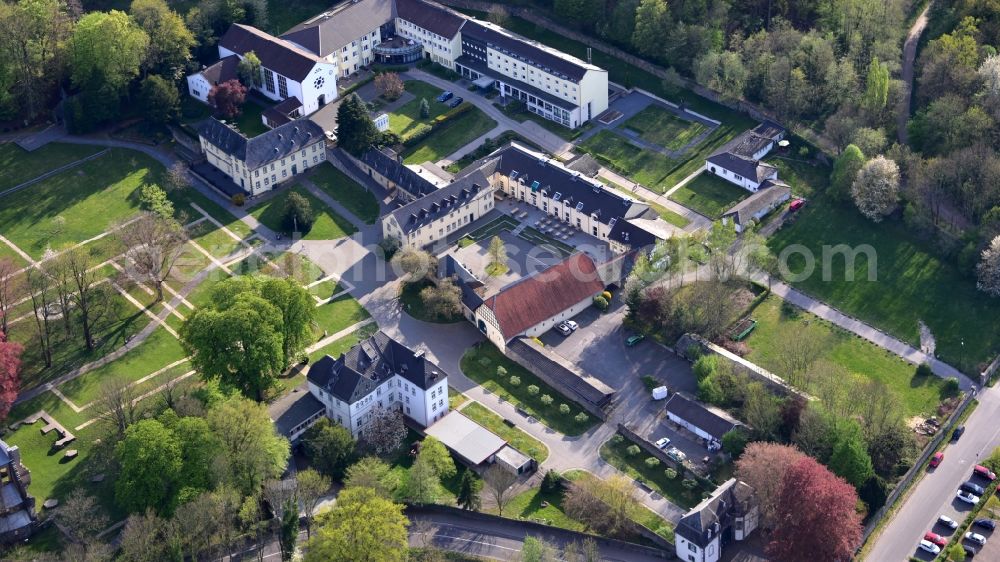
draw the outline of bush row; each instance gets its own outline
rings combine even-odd
[[[422,141],[434,131],[446,126],[455,118],[473,109],[472,103],[464,103],[434,118],[430,124],[422,123],[415,127],[400,138],[400,141],[405,147],[410,148]]]

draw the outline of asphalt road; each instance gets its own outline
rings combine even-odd
[[[946,515],[959,522],[963,521],[972,508],[955,497],[961,483],[972,478],[972,468],[1000,445],[1000,425],[996,424],[1000,416],[1000,388],[994,387],[981,392],[978,398],[980,404],[965,423],[966,432],[958,442],[949,444],[944,450],[945,457],[938,469],[930,469],[915,487],[895,516],[883,529],[865,560],[872,562],[893,562],[906,561],[912,556],[922,560],[932,560],[933,556],[919,549],[918,545],[925,532],[929,530],[949,538],[952,531],[935,523],[939,515]],[[977,479],[978,484],[986,485],[981,479]],[[1000,537],[995,537],[990,541],[1000,541]]]

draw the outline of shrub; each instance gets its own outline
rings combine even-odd
[[[694,490],[697,486],[697,481],[693,479],[689,478],[685,478],[682,482],[683,487],[689,490]]]
[[[540,390],[538,386],[536,385],[529,385],[527,388],[529,395],[534,396],[538,394]]]
[[[606,290],[602,293],[601,297],[602,295],[606,300],[610,302],[612,298],[612,293]]]
[[[242,207],[245,203],[245,196],[241,193],[237,193],[232,196],[231,199],[232,204],[238,207]]]
[[[550,469],[545,474],[540,487],[541,492],[551,492],[560,491],[564,485],[558,472]]]
[[[660,464],[660,460],[654,457],[648,457],[644,462],[646,466],[652,469],[656,467]]]
[[[559,407],[559,412],[565,415],[570,413],[570,408],[568,404],[562,403]]]
[[[420,105],[419,110],[420,117],[425,119],[430,116],[430,107],[428,102],[426,98],[422,98]]]
[[[945,381],[943,385],[943,391],[949,395],[953,395],[957,394],[960,388],[959,382],[956,377],[948,377]]]
[[[925,363],[921,363],[921,364],[917,366],[914,376],[919,378],[923,377],[927,377],[932,376],[933,372],[929,364]]]
[[[585,423],[588,419],[588,415],[584,412],[580,412],[573,418],[579,423]]]
[[[507,370],[502,366],[498,366],[496,370],[496,373],[499,378],[502,378],[506,376],[507,372]]]
[[[677,478],[678,474],[677,470],[676,470],[672,468],[665,468],[664,473],[665,477],[670,480]]]
[[[598,309],[603,312],[607,311],[609,307],[609,301],[601,295],[594,297],[593,302],[594,306]]]
[[[704,355],[695,360],[692,366],[693,373],[696,375],[696,379],[700,381],[711,375],[717,369],[718,360],[716,356],[712,355]]]
[[[627,447],[626,452],[629,456],[634,456],[638,455],[641,451],[640,447],[634,444]]]
[[[518,387],[521,383],[521,378],[515,375],[512,375],[509,381],[511,386]]]
[[[547,406],[551,405],[553,403],[553,399],[551,395],[545,394],[546,395],[542,395],[540,399],[543,404]]]
[[[624,437],[620,434],[615,434],[611,439],[611,443],[614,444],[620,444],[624,441]]]

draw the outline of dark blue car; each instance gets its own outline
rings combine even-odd
[[[439,95],[436,99],[436,101],[444,103],[455,95],[452,92],[448,91],[444,91],[443,93]]]

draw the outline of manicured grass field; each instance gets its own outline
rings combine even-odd
[[[255,137],[269,130],[262,120],[262,113],[266,108],[254,99],[248,97],[247,101],[242,108],[242,112],[233,120],[240,131],[249,138]]]
[[[314,321],[318,338],[323,336],[325,330],[330,336],[354,324],[370,317],[369,313],[362,307],[358,301],[349,295],[345,295],[316,307]]]
[[[453,410],[456,409],[463,404],[469,400],[465,395],[451,387],[449,387],[449,408]]]
[[[665,474],[666,466],[661,462],[651,469],[644,461],[651,456],[642,449],[635,457],[628,454],[626,449],[634,443],[623,435],[620,443],[615,443],[613,438],[600,447],[600,457],[630,477],[641,480],[675,504],[683,508],[690,508],[697,504],[700,500],[702,490],[699,486],[690,491],[682,485],[683,478],[683,471],[678,471],[677,477],[673,479],[668,479]]]
[[[283,226],[283,221],[286,201],[290,193],[294,192],[304,197],[310,202],[312,210],[315,216],[315,220],[311,230],[301,237],[305,240],[328,240],[337,239],[357,232],[357,228],[346,219],[330,208],[299,185],[284,190],[272,199],[252,209],[249,213],[258,219],[261,223],[275,231],[291,235]]]
[[[41,258],[48,246],[57,249],[93,237],[103,232],[115,223],[131,216],[138,210],[139,187],[149,183],[161,183],[162,166],[144,154],[126,150],[113,149],[103,156],[5,197],[0,208],[0,222],[5,236],[24,251],[36,259]]]
[[[441,94],[442,90],[425,82],[414,80],[409,80],[403,83],[406,91],[414,96],[414,99],[404,104],[389,114],[389,127],[391,131],[402,136],[422,123],[430,123],[436,117],[450,110],[447,103],[440,103],[436,101],[436,97]],[[422,99],[427,99],[430,111],[428,118],[420,117],[420,105]],[[461,96],[461,92],[455,95]]]
[[[12,248],[7,245],[7,244],[0,242],[0,259],[6,258],[12,260],[15,265],[19,268],[26,266],[28,263],[23,257]]]
[[[472,402],[463,408],[461,413],[485,427],[505,440],[513,447],[536,460],[540,465],[548,457],[549,451],[542,443],[522,430],[510,427],[503,423],[502,417],[477,402]]]
[[[476,107],[453,118],[443,125],[436,129],[428,136],[404,154],[404,162],[410,164],[420,163],[428,161],[435,162],[453,153],[460,148],[496,127],[497,123]]]
[[[346,176],[339,170],[331,165],[326,164],[316,167],[310,179],[321,189],[367,224],[373,224],[379,217],[379,204],[374,195],[366,189]]]
[[[750,192],[725,180],[707,172],[702,173],[669,196],[670,199],[714,220],[720,218],[723,213],[740,201],[751,195]]]
[[[779,179],[791,186],[794,196],[811,197],[823,192],[828,187],[832,171],[829,166],[822,166],[799,160],[788,158],[773,157],[766,160],[766,162],[777,167]]]
[[[562,507],[563,491],[545,492],[538,488],[530,488],[513,497],[504,509],[504,517],[521,519],[546,524],[559,528],[577,531],[585,531],[584,525],[565,514]],[[495,515],[497,510],[491,510]]]
[[[788,378],[780,369],[780,363],[776,361],[776,355],[781,353],[780,342],[806,337],[820,338],[826,343],[824,351],[815,360],[824,360],[842,366],[858,378],[868,378],[882,382],[897,395],[903,404],[907,415],[933,414],[938,404],[946,395],[943,389],[945,380],[935,376],[914,377],[915,367],[896,356],[797,307],[786,303],[778,297],[770,296],[754,309],[751,316],[758,321],[757,327],[745,341],[751,350],[747,358],[781,376]]]
[[[649,142],[671,150],[679,150],[689,143],[698,135],[708,128],[703,124],[682,119],[669,111],[658,106],[650,105],[645,108],[625,122],[624,126],[639,133],[641,138]]]
[[[372,335],[378,330],[378,326],[374,322],[321,348],[309,354],[310,364],[327,355],[338,357],[356,344]]]
[[[26,151],[13,143],[0,144],[0,192],[37,177],[45,173],[98,152],[104,147],[84,145],[57,143],[52,143],[31,152]]]
[[[79,470],[85,464],[85,455],[81,454],[74,459],[68,461],[63,458],[66,448],[78,448],[77,441],[62,450],[55,450],[53,445],[60,438],[55,430],[43,435],[40,430],[46,422],[39,420],[32,425],[25,424],[3,438],[8,444],[18,446],[21,452],[22,462],[31,472],[30,493],[37,498],[38,509],[46,498],[60,497],[60,493],[56,490],[58,482],[71,472]],[[64,494],[68,491],[64,489],[60,491]]]
[[[796,220],[773,235],[768,243],[775,254],[796,243],[811,251],[815,261],[815,272],[803,280],[793,283],[796,287],[874,326],[879,327],[913,345],[919,345],[919,321],[926,323],[936,339],[938,357],[971,374],[982,363],[990,361],[1000,350],[1000,331],[996,327],[996,319],[1000,317],[1000,300],[989,298],[977,290],[970,272],[960,272],[953,263],[942,260],[913,239],[912,234],[900,220],[892,219],[876,224],[866,219],[850,206],[832,201],[825,197],[817,197],[797,213]],[[868,279],[869,260],[864,253],[859,254],[849,272],[842,256],[834,254],[831,260],[823,260],[823,247],[829,249],[839,243],[855,249],[870,248],[875,263],[876,279]],[[788,266],[793,275],[803,272],[806,262],[802,254],[797,252],[789,256]],[[826,276],[823,272],[823,261],[830,261]],[[846,274],[852,274],[854,281],[847,280]]]
[[[230,255],[242,248],[240,242],[236,240],[218,228],[211,222],[205,221],[195,226],[189,233],[192,240],[215,257],[220,259]]]
[[[664,185],[667,177],[678,163],[663,155],[655,152],[644,150],[628,142],[624,137],[607,130],[602,130],[597,134],[584,141],[579,147],[590,153],[614,170],[625,175],[630,179],[648,188],[658,192],[664,192],[669,186]]]
[[[489,344],[480,344],[469,349],[462,357],[460,367],[464,374],[498,396],[525,410],[530,415],[554,430],[569,436],[579,435],[591,429],[598,421],[588,413],[585,421],[579,422],[573,418],[582,411],[579,406],[551,387],[529,371],[503,356],[496,348]],[[570,414],[559,413],[559,406],[563,403],[570,405]],[[546,405],[540,400],[543,395],[550,395],[554,399],[550,405]],[[502,380],[497,374],[497,366],[505,367],[507,374]],[[538,394],[532,395],[527,387],[535,385],[539,388]],[[520,377],[520,384],[514,386],[510,381],[511,376]]]
[[[421,282],[407,283],[403,284],[399,297],[400,301],[403,305],[403,310],[412,317],[425,322],[440,323],[446,324],[458,322],[464,319],[461,314],[450,317],[444,317],[433,315],[427,310],[419,293],[426,287],[434,285],[430,280],[425,280]]]
[[[614,189],[640,201],[648,205],[665,221],[679,228],[685,228],[690,222],[687,218],[659,204],[641,197],[627,189],[608,180],[601,178],[601,181]]]

